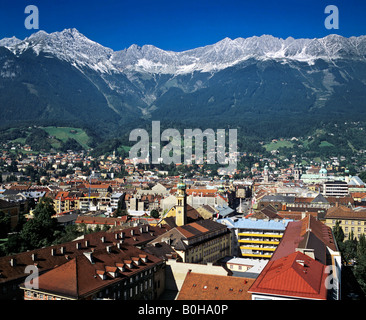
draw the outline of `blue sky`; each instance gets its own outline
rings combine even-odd
[[[89,38],[115,50],[121,50],[133,44],[143,45],[149,43],[165,50],[181,51],[214,43],[226,37],[232,38],[258,36],[265,34],[270,34],[277,37],[286,38],[290,36],[297,38],[308,38],[321,37],[334,33],[348,37],[366,34],[366,0],[243,0],[239,1],[227,0],[196,1],[188,0],[183,1],[143,0],[35,0],[1,0],[0,15],[0,38],[15,36],[23,39],[38,30],[27,30],[24,25],[24,21],[27,16],[24,12],[25,7],[30,4],[36,5],[39,10],[39,28],[49,33],[67,28],[75,28]],[[324,21],[327,16],[324,12],[326,5],[336,5],[339,10],[339,30],[327,30],[324,25]]]

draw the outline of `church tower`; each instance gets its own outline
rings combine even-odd
[[[269,181],[269,168],[267,164],[264,166],[263,175],[263,181],[264,183],[268,183]]]
[[[294,180],[296,181],[300,180],[302,174],[302,170],[300,166],[301,165],[296,165],[294,169]]]
[[[183,177],[181,176],[179,182],[177,186],[177,191],[176,218],[176,222],[177,226],[181,226],[186,224],[187,222],[187,218],[186,213],[187,215],[186,200],[187,202],[186,195],[186,186],[183,181]]]

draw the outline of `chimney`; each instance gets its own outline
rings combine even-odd
[[[30,256],[32,257],[32,261],[36,261],[37,259],[37,255],[38,254],[34,253]]]
[[[106,249],[108,253],[111,253],[112,249],[112,246],[106,246]]]
[[[60,248],[61,254],[65,254],[66,250],[67,249],[63,246]]]
[[[56,250],[57,249],[53,248],[51,250],[51,256],[55,256],[56,254]]]
[[[104,236],[102,237],[101,238],[102,243],[105,243],[105,239],[106,240]]]
[[[10,265],[13,267],[15,267],[17,265],[15,257],[14,259],[13,257],[10,261]]]

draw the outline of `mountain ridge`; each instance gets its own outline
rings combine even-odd
[[[165,51],[152,45],[137,46],[133,45],[123,50],[115,51],[87,38],[76,29],[66,29],[60,32],[49,33],[40,30],[26,39],[7,38],[0,40],[0,119],[3,124],[16,125],[20,122],[50,124],[62,124],[79,123],[107,134],[127,131],[155,120],[160,120],[170,125],[184,122],[184,126],[240,127],[248,133],[259,135],[294,135],[301,131],[305,132],[322,121],[356,119],[366,115],[366,36],[347,38],[337,35],[311,39],[277,38],[270,35],[231,39],[225,38],[214,44],[180,52]]]
[[[134,44],[127,48],[119,51],[115,51],[87,38],[74,28],[48,34],[44,31],[39,31],[24,40],[10,38],[0,39],[0,46],[4,46],[10,50],[16,55],[21,55],[26,49],[33,49],[38,55],[40,51],[54,54],[60,58],[70,62],[75,62],[82,66],[86,66],[103,73],[132,71],[169,74],[184,74],[198,71],[207,72],[221,70],[251,58],[264,59],[278,59],[304,61],[313,64],[315,59],[319,58],[332,60],[344,57],[344,56],[366,60],[366,36],[352,37],[348,38],[334,34],[321,38],[303,38],[295,39],[291,37],[284,39],[268,35],[231,39],[227,37],[213,44],[184,51],[177,52],[173,51],[167,51],[151,45],[138,46]]]

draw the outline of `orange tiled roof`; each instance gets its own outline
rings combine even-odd
[[[276,260],[270,260],[250,289],[249,292],[254,293],[275,295],[300,298],[322,300],[327,300],[326,278],[328,275],[325,271],[325,265],[300,252],[296,252]]]
[[[366,210],[356,211],[355,211],[350,208],[343,206],[338,206],[340,207],[335,207],[329,208],[326,214],[325,218],[332,219],[342,219],[361,220],[366,220]]]
[[[247,291],[253,283],[254,279],[226,276],[205,274],[188,272],[178,296],[177,300],[251,300],[251,294]]]

